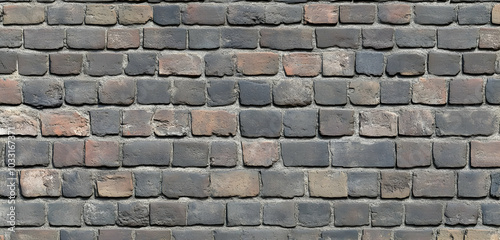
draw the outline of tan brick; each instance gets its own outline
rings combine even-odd
[[[32,169],[28,170],[22,170],[20,180],[21,192],[24,197],[44,197],[48,196],[53,197],[57,197],[61,195],[61,181],[60,174],[57,170],[43,169]]]
[[[98,167],[102,166],[113,167],[117,167],[120,165],[119,158],[119,146],[117,142],[107,141],[103,141],[87,140],[85,143],[85,165],[91,167]]]
[[[496,4],[492,9],[491,16],[491,22],[494,24],[500,24],[500,4]]]
[[[112,49],[127,49],[138,48],[140,45],[140,30],[138,29],[109,29],[107,32],[107,48]]]
[[[42,5],[8,5],[3,7],[3,25],[18,24],[22,25],[31,24],[36,24],[43,23],[45,19],[45,7]]]
[[[497,232],[495,230],[477,229],[467,229],[466,231],[465,240],[499,240],[499,236]]]
[[[471,156],[471,167],[500,167],[500,158],[497,156],[500,156],[500,141],[481,142],[479,141],[471,141],[470,158]]]
[[[323,76],[354,76],[355,62],[355,53],[350,51],[338,50],[340,51],[324,52],[323,55],[323,64],[322,62],[323,70]]]
[[[55,230],[41,229],[17,229],[16,228],[15,233],[12,233],[10,239],[13,240],[34,240],[38,239],[51,240],[58,240],[59,238],[59,231],[54,229]],[[0,239],[3,240],[1,237]]]
[[[446,79],[442,78],[420,78],[418,82],[413,85],[413,94],[412,99],[413,103],[418,103],[432,105],[439,105],[446,104],[447,100],[447,93],[448,95]]]
[[[34,112],[21,110],[11,109],[0,109],[0,136],[9,135],[9,132],[15,135],[34,136],[38,136],[39,126],[39,121]]]
[[[22,103],[21,88],[19,84],[19,81],[8,79],[0,79],[0,104],[14,105],[18,105]]]
[[[322,171],[309,171],[309,190],[310,196],[315,197],[338,198],[347,197],[348,193],[347,186],[347,175],[345,172],[320,170]]]
[[[122,136],[141,136],[146,137],[151,135],[153,130],[152,131],[151,120],[154,113],[143,110],[128,110],[123,112],[122,131]]]
[[[370,111],[364,111],[360,113],[360,135],[365,136],[377,137],[388,136],[397,136],[398,132],[398,115],[392,112],[379,110],[374,110]]]
[[[60,111],[54,112],[40,113],[41,126],[42,136],[88,136],[90,128],[88,116],[83,115],[78,112],[74,111]]]
[[[193,135],[202,136],[209,136],[213,135],[220,136],[235,136],[237,129],[237,121],[236,114],[225,111],[196,110],[191,111],[192,123],[192,131]]]
[[[238,71],[245,75],[274,75],[278,73],[279,67],[279,55],[275,53],[267,52],[254,52],[250,53],[236,53],[237,61],[237,67]]]
[[[123,5],[119,7],[118,11],[118,15],[119,23],[123,25],[142,24],[144,24],[150,20],[153,16],[153,11],[151,6],[147,5]]]
[[[184,110],[157,110],[154,115],[153,119],[154,121],[153,123],[155,135],[160,136],[185,136],[189,131],[189,112]]]
[[[84,141],[64,141],[62,142],[54,142],[53,147],[53,163],[54,167],[61,167],[80,166],[85,166],[84,159]]]
[[[190,76],[194,77],[201,76],[202,72],[201,60],[199,56],[192,54],[178,53],[180,54],[164,54],[159,56],[159,74],[162,75]]]
[[[212,196],[217,197],[251,197],[259,195],[260,186],[259,174],[257,171],[239,170],[233,171],[222,171],[212,172],[210,177]]]
[[[86,12],[85,23],[89,25],[113,25],[117,23],[117,14],[114,6],[112,5],[90,4],[92,5],[87,5]]]
[[[314,24],[338,24],[339,10],[338,6],[333,5],[329,4],[312,4],[304,6],[304,19],[307,23]]]
[[[128,197],[132,196],[133,190],[132,172],[116,172],[114,173],[104,174],[100,176],[97,181],[97,190],[100,197]]]
[[[451,240],[464,239],[464,231],[460,229],[439,229],[437,237],[437,240]]]
[[[381,198],[390,198],[401,199],[410,197],[411,181],[411,177],[412,179],[411,173],[407,172],[381,172]]]
[[[310,53],[290,53],[292,54],[287,54],[283,56],[283,65],[286,76],[292,76],[313,77],[319,75],[321,71],[321,64],[322,62],[320,54]]]
[[[269,167],[279,160],[280,157],[279,152],[279,146],[278,142],[274,141],[261,141],[257,142],[242,142],[243,160],[245,166],[252,166]]]

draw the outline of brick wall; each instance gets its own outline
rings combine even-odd
[[[0,148],[4,157],[0,170],[0,229],[9,240],[133,240],[345,239],[370,240],[374,239],[417,240],[438,239],[499,240],[500,212],[500,112],[500,57],[500,6],[491,1],[458,0],[430,2],[419,1],[311,2],[304,0],[278,0],[271,2],[234,2],[223,0],[200,2],[180,1],[48,0],[1,1],[0,54]],[[15,222],[15,233],[8,230]]]

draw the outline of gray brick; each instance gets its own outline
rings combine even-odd
[[[283,24],[300,23],[302,19],[303,14],[303,10],[301,6],[289,5],[267,5],[265,11],[265,23],[275,25]]]
[[[187,30],[182,28],[144,28],[143,35],[144,38],[143,43],[143,47],[146,49],[156,49],[160,50],[165,49],[186,49],[186,43]]]
[[[315,100],[316,104],[321,105],[343,105],[347,104],[347,81],[342,81],[334,80],[336,81],[328,80],[315,80],[314,83],[314,92]]]
[[[67,25],[79,25],[83,23],[85,15],[85,6],[81,5],[73,4],[64,4],[66,5],[52,6],[47,7],[47,23],[50,25],[56,25],[60,24]]]
[[[442,223],[443,212],[443,208],[442,204],[438,203],[408,203],[404,205],[406,210],[405,217],[405,222],[407,225],[424,226],[436,226]]]
[[[399,226],[402,224],[404,211],[403,208],[403,204],[398,202],[383,202],[378,204],[371,207],[371,222],[372,226],[377,227],[390,227]]]
[[[98,239],[101,240],[131,240],[132,238],[132,230],[124,229],[99,229],[99,234]]]
[[[67,53],[58,53],[54,54],[50,54],[50,72],[55,75],[79,75],[81,72],[83,61],[83,55],[79,54]]]
[[[202,25],[222,25],[225,23],[226,7],[221,5],[213,4],[203,4],[189,3],[186,7],[182,12],[182,22],[187,25],[195,25],[193,24]]]
[[[459,50],[464,50],[473,49],[477,47],[477,41],[479,34],[479,30],[476,28],[439,28],[438,31],[438,48],[442,49]]]
[[[221,31],[221,46],[224,48],[248,49],[254,49],[258,47],[259,31],[258,29],[238,28],[223,28]]]
[[[452,23],[457,20],[457,16],[455,6],[451,5],[417,5],[414,7],[415,17],[414,21],[419,24],[426,25],[447,25]]]
[[[276,202],[274,203],[265,203],[263,209],[263,224],[266,225],[275,226],[288,227],[292,227],[296,226],[296,210],[294,202]]]
[[[43,76],[48,70],[48,55],[46,54],[24,54],[20,53],[17,57],[18,57],[18,71],[20,75],[29,76]]]
[[[97,136],[114,135],[118,135],[120,130],[121,122],[121,114],[119,110],[107,109],[101,109],[97,110],[93,110],[89,111],[91,120],[91,124],[92,134]]]
[[[377,197],[379,194],[379,176],[378,172],[348,172],[348,193],[350,197]]]
[[[373,143],[351,142],[337,142],[331,141],[332,162],[332,166],[353,167],[394,167],[396,162],[395,144],[391,141],[382,141]]]
[[[315,32],[316,36],[316,44],[318,48],[328,48],[332,47],[347,48],[352,48],[356,49],[361,46],[361,30],[359,29],[344,28],[340,29],[328,28],[317,28]]]
[[[263,6],[246,4],[244,5],[229,5],[227,13],[227,20],[229,24],[234,25],[253,25],[260,24],[265,22],[265,9]]]
[[[179,25],[180,23],[180,7],[177,5],[157,5],[153,6],[153,22],[158,25],[164,26],[171,25]]]
[[[263,106],[271,104],[271,86],[268,82],[264,81],[255,81],[243,80],[238,82],[239,88],[239,96],[240,104],[246,106]],[[499,102],[500,104],[500,99]]]
[[[487,81],[485,88],[485,91],[486,101],[491,104],[500,104],[500,79],[488,78]]]
[[[377,6],[372,4],[359,4],[355,5],[340,5],[340,22],[345,23],[363,23],[367,24],[375,22],[376,16]]]
[[[458,182],[457,180],[458,197],[475,198],[487,197],[490,187],[490,176],[487,172],[471,171],[465,171],[463,172],[458,172]]]
[[[27,227],[40,227],[44,225],[46,220],[45,212],[46,208],[45,203],[37,202],[18,202],[14,205],[15,209],[16,227],[20,226]]]
[[[10,197],[11,195],[12,188],[19,189],[19,180],[18,175],[16,171],[5,170],[1,170],[0,173],[0,180],[7,186],[0,190],[0,197]],[[7,215],[5,214],[4,216],[6,219],[0,218],[1,221],[2,219],[2,224],[7,224]],[[5,204],[6,207],[4,213],[6,212],[9,207]],[[0,146],[2,149],[3,151],[3,146]]]
[[[260,215],[261,217],[261,204],[258,202],[227,202],[227,226],[257,226],[261,224]]]
[[[281,150],[283,162],[285,166],[290,167],[294,167],[303,166],[310,167],[329,166],[329,159],[328,144],[326,141],[318,142],[308,142],[302,141],[300,142],[281,142]]]
[[[491,196],[496,198],[500,198],[500,172],[495,172],[491,173],[491,187],[490,194]]]
[[[444,213],[445,219],[445,223],[448,225],[476,225],[479,213],[478,206],[471,204],[464,203],[458,202],[448,202]]]
[[[208,97],[208,106],[225,106],[234,104],[236,102],[238,95],[236,88],[236,81],[232,80],[214,80],[209,82],[209,86],[207,87]]]
[[[226,240],[241,239],[242,231],[243,230],[227,230],[223,228],[224,229],[214,230],[213,233],[214,240]]]
[[[495,74],[495,65],[497,57],[495,53],[463,53],[463,72],[467,74],[475,74],[473,75],[482,74]]]
[[[220,202],[208,202],[191,202],[188,204],[187,223],[189,225],[222,225],[224,224],[225,214],[225,205]]]
[[[176,230],[172,231],[172,235],[175,240],[212,240],[213,238],[212,231],[203,229],[202,230],[196,229],[198,230]]]
[[[141,104],[170,104],[170,81],[166,80],[145,79],[141,79],[137,81],[137,102]]]
[[[206,101],[205,91],[206,85],[205,81],[197,80],[187,80],[174,80],[174,88],[171,100],[172,104],[182,104],[195,106],[204,105]]]
[[[404,76],[412,76],[421,75],[425,73],[426,56],[416,53],[395,53],[388,56],[387,61],[386,73],[390,75],[394,75],[398,74]]]
[[[364,48],[383,49],[388,49],[393,47],[394,46],[393,37],[394,33],[394,29],[392,28],[378,28],[376,29],[363,29],[362,32],[363,46]]]
[[[472,136],[477,135],[484,136],[488,136],[498,131],[498,124],[496,124],[498,118],[495,113],[487,110],[448,110],[448,111],[436,113],[436,132],[438,136]]]
[[[365,51],[358,51],[355,58],[356,60],[356,71],[358,74],[362,74],[372,76],[381,76],[384,72],[384,53]]]
[[[291,229],[289,234],[288,235],[288,239],[293,240],[305,240],[316,239],[320,239],[321,231],[320,229],[316,229],[298,228],[294,228],[296,229]]]
[[[396,29],[395,33],[395,37],[396,45],[401,48],[431,48],[435,46],[436,42],[436,29]]]
[[[170,198],[188,197],[203,198],[208,197],[209,193],[209,177],[208,173],[185,172],[175,171],[163,171],[162,191],[164,195]],[[187,178],[191,181],[186,181]]]
[[[87,27],[85,28],[70,28],[66,30],[66,42],[69,48],[76,49],[90,49],[95,50],[100,49],[104,49],[105,45],[106,34],[106,30],[102,28],[91,28]]]
[[[312,43],[313,41],[313,29],[286,29],[265,28],[260,30],[260,36],[261,34],[260,43],[261,48],[268,48],[278,50],[313,49]]]
[[[282,125],[282,119],[281,112],[274,110],[242,110],[239,115],[240,123],[240,129],[242,137],[278,137],[281,135]]]
[[[15,72],[17,67],[17,56],[14,52],[6,51],[0,51],[0,74],[11,74]]]
[[[288,80],[282,80],[276,83],[273,87],[273,98],[274,104],[281,106],[303,106],[310,105],[312,102],[313,82],[308,80],[296,79],[290,79]]]
[[[111,76],[118,75],[122,74],[122,70],[123,54],[119,53],[87,53],[87,60],[86,73],[91,76],[103,76],[107,75]]]
[[[68,172],[64,172],[62,177],[63,181],[62,186],[62,193],[64,197],[88,197],[92,196],[93,192],[92,180],[92,176],[90,172],[81,170],[76,170]]]
[[[429,239],[430,240],[434,239],[434,234],[432,230],[397,230],[395,231],[394,232],[394,240],[425,240]]]
[[[95,231],[91,230],[69,230],[63,229],[61,230],[60,231],[60,240],[92,240],[96,239],[97,235]]]
[[[21,29],[8,28],[4,28],[0,30],[0,47],[4,48],[7,47],[9,48],[20,47],[22,46],[23,30]]]
[[[479,4],[474,4],[476,5],[465,5],[459,6],[458,11],[458,23],[461,25],[471,24],[472,25],[478,25],[487,24],[490,20],[490,14],[491,10],[488,6]]]
[[[209,146],[207,142],[197,142],[177,141],[179,142],[174,142],[173,147],[173,155],[172,166],[179,167],[204,167],[208,166],[208,162]]]
[[[496,203],[485,203],[481,205],[483,225],[494,226],[500,226],[500,204]]]
[[[120,202],[118,205],[118,212],[117,225],[121,226],[134,227],[149,226],[149,204],[144,202],[140,202],[124,203]]]
[[[431,198],[436,197],[451,197],[455,196],[455,172],[437,171],[417,171],[413,173],[413,197],[427,197]]]
[[[468,146],[466,142],[460,142],[433,142],[433,151],[434,165],[438,168],[461,168],[466,166],[468,159],[468,152],[467,150]]]
[[[236,142],[230,141],[212,141],[211,144],[211,149],[209,159],[210,157],[210,165],[213,167],[233,167],[237,165],[238,157],[239,154],[238,151],[239,148]]]
[[[47,50],[54,50],[63,48],[64,44],[65,34],[65,30],[61,28],[38,28],[34,29],[23,29],[24,37],[24,46],[26,49]]]
[[[298,222],[301,226],[308,227],[318,227],[325,226],[329,225],[331,216],[331,208],[329,202],[303,202],[297,204],[298,208]]]
[[[379,81],[365,79],[362,81],[351,81],[349,84],[349,98],[350,102],[354,105],[378,105],[380,102],[380,85]]]
[[[142,75],[153,75],[155,74],[156,66],[156,53],[144,52],[140,52],[142,53],[128,53],[128,62],[126,68],[124,69],[125,73],[126,74],[131,76]]]
[[[429,166],[431,165],[432,157],[432,147],[430,142],[424,141],[400,140],[397,144],[397,150],[396,148],[397,156],[397,166],[400,168],[408,168]]]
[[[134,172],[135,184],[135,197],[158,197],[161,192],[161,179],[162,179],[160,171],[154,171],[149,170],[145,171],[138,171]]]
[[[483,91],[483,83],[484,83],[482,78],[475,78],[471,79],[454,79],[450,81],[449,88],[449,104],[481,104],[483,101],[484,92]]]
[[[150,202],[150,221],[151,225],[158,226],[185,226],[187,222],[187,202],[175,202],[163,201],[161,202]]]
[[[320,239],[333,239],[352,240],[358,240],[359,238],[359,231],[357,230],[325,230],[327,231],[323,231],[321,235],[322,238]]]
[[[204,58],[205,64],[205,76],[216,76],[220,77],[227,76],[233,76],[235,69],[235,60],[234,55],[225,54],[217,53],[207,53]]]
[[[435,51],[431,51],[428,55],[428,70],[430,74],[441,76],[454,76],[460,73],[461,68],[460,63],[461,65],[461,55],[456,53],[442,52]]]
[[[266,197],[272,197],[291,198],[304,195],[304,181],[302,172],[285,172],[273,171],[270,170],[266,171],[261,171],[261,179],[262,183],[261,192],[261,196]]]
[[[334,204],[334,225],[337,227],[349,227],[369,225],[369,216],[370,212],[368,203],[339,202],[339,203]]]
[[[87,225],[96,226],[100,226],[113,225],[115,224],[117,207],[114,203],[106,202],[87,202],[84,206],[84,220]]]
[[[164,141],[155,140],[153,141],[140,141],[128,142],[124,143],[122,148],[123,152],[123,166],[142,166],[146,165],[151,166],[168,166],[170,162],[170,158],[171,146],[170,142]]]
[[[396,81],[390,80],[392,81],[381,81],[380,86],[380,98],[382,104],[409,104],[411,99],[411,83],[408,81]]]
[[[392,237],[392,231],[387,229],[363,229],[363,233],[362,238],[363,240],[380,239],[391,239]]]
[[[65,99],[66,103],[74,105],[93,104],[97,104],[97,94],[98,82],[91,80],[66,80],[64,83],[65,95]]]
[[[46,141],[24,140],[18,140],[14,141],[16,148],[15,157],[16,163],[15,161],[16,166],[47,166],[50,161],[49,155],[50,143]],[[9,165],[7,161],[9,152],[5,151],[5,166]],[[5,149],[9,148],[6,143]]]
[[[189,29],[189,40],[188,44],[190,49],[216,49],[220,47],[220,35],[221,37],[220,29]]]
[[[167,240],[171,240],[171,234],[172,234],[170,229],[166,229],[164,230],[136,230],[135,233],[135,240],[147,240],[154,239]]]
[[[316,132],[318,120],[318,112],[314,108],[310,110],[289,110],[285,111],[283,118],[284,132],[284,136],[289,137],[312,137],[316,136]]]
[[[74,202],[53,202],[48,204],[48,216],[47,214],[48,221],[51,226],[82,226],[81,216],[83,212],[83,204]]]

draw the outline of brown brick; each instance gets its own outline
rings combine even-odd
[[[117,14],[114,6],[112,5],[90,4],[92,5],[87,5],[86,12],[85,23],[89,25],[113,25],[117,23]]]
[[[274,141],[261,141],[257,142],[242,142],[243,162],[245,166],[252,166],[269,167],[279,160],[280,157],[279,152],[279,146],[278,142]]]
[[[213,135],[220,136],[235,136],[237,129],[237,121],[236,114],[225,111],[196,110],[191,111],[192,121],[192,131],[193,135],[198,136],[209,136]]]
[[[323,71],[322,69],[323,76],[354,76],[355,62],[355,53],[350,51],[338,50],[339,51],[325,52],[323,54]]]
[[[140,30],[138,29],[109,29],[107,32],[107,48],[110,49],[127,49],[138,48],[140,45]]]
[[[199,56],[192,54],[178,53],[180,54],[164,54],[159,56],[159,74],[162,75],[190,76],[194,77],[201,76],[202,72],[201,60]]]
[[[153,113],[145,110],[127,110],[123,112],[122,131],[122,136],[139,136],[146,137],[152,135],[152,129],[151,122]]]
[[[78,112],[74,111],[60,111],[56,112],[50,112],[40,113],[42,136],[88,136],[90,128],[89,127],[89,121],[88,116],[83,115]]]
[[[348,193],[347,186],[347,175],[345,172],[333,171],[322,170],[318,171],[309,171],[309,192],[310,196],[314,197],[337,198],[347,197]]]
[[[31,169],[29,170],[21,170],[20,184],[21,186],[21,192],[24,197],[44,197],[48,196],[53,197],[57,197],[61,195],[61,183],[60,174],[57,170],[45,169]]]
[[[128,197],[132,196],[133,191],[133,187],[132,172],[113,172],[115,173],[104,174],[100,176],[97,180],[97,190],[100,197]]]
[[[481,28],[479,32],[480,36],[479,41],[479,48],[486,49],[491,49],[496,50],[500,49],[500,40],[498,37],[500,34],[500,29],[494,28]]]
[[[310,53],[291,53],[283,56],[282,60],[285,73],[288,77],[289,76],[314,77],[320,74],[321,70],[321,64],[322,62],[320,54]]]
[[[381,180],[380,184],[381,192],[381,198],[388,198],[401,199],[410,197],[411,181],[412,177],[410,172],[395,172],[385,171],[381,173]]]
[[[420,78],[418,82],[413,84],[413,92],[412,103],[418,103],[430,105],[441,105],[446,104],[447,100],[447,86],[446,79],[440,78]]]
[[[366,111],[360,112],[359,120],[360,122],[360,135],[365,136],[377,137],[388,136],[397,136],[398,130],[398,115],[392,112],[380,110],[374,110],[370,111]]]
[[[241,170],[235,170],[233,171],[220,171],[212,172],[210,176],[210,184],[213,197],[253,197],[259,195],[259,189],[260,183],[259,174],[257,171]]]
[[[411,19],[412,12],[412,8],[410,5],[406,4],[383,4],[379,5],[378,6],[378,15],[380,22],[384,23],[397,24],[406,24],[410,23]]]
[[[338,22],[339,11],[338,6],[327,4],[311,4],[309,5],[305,5],[304,8],[304,19],[307,23],[314,24],[337,24]]]
[[[43,23],[45,19],[45,7],[42,5],[28,5],[30,6],[24,5],[8,5],[3,7],[3,25],[18,24],[22,25],[29,24],[36,24]]]
[[[119,157],[120,151],[118,142],[107,141],[103,141],[87,140],[85,143],[85,165],[91,167],[98,167],[102,166],[111,167],[116,167],[120,166]]]
[[[279,67],[279,55],[275,53],[267,52],[254,52],[250,53],[236,53],[237,61],[237,67],[238,71],[245,75],[274,75],[278,73]]]
[[[426,167],[431,165],[432,157],[432,143],[428,141],[418,141],[402,140],[397,143],[397,166],[400,168]]]
[[[191,3],[186,5],[186,9],[182,13],[182,20],[184,24],[191,25],[197,24],[200,25],[224,25],[225,21],[226,13],[226,7],[221,5],[211,4],[203,4]]]
[[[491,16],[491,22],[494,24],[500,24],[500,4],[497,4],[493,6]]]
[[[399,134],[407,136],[430,136],[434,133],[435,125],[435,118],[433,113],[431,110],[421,109],[405,109],[400,112],[399,119]]]
[[[67,53],[57,53],[55,54],[50,54],[50,73],[58,75],[77,75],[81,73],[82,66],[83,62],[83,54]]]
[[[36,116],[34,112],[21,110],[9,109],[0,109],[0,135],[4,136],[9,135],[9,128],[15,128],[10,130],[14,135],[33,136],[38,136],[39,126],[38,116]]]
[[[123,5],[119,7],[118,11],[118,15],[119,23],[123,25],[142,24],[144,24],[151,20],[153,16],[153,11],[151,6],[147,5]]]
[[[136,89],[136,85],[135,81],[128,79],[110,79],[105,81],[100,84],[99,93],[99,102],[105,104],[128,105],[132,104],[134,102],[135,98]]]
[[[413,197],[451,197],[455,196],[455,173],[448,171],[418,171],[413,173]]]
[[[471,163],[471,167],[500,167],[500,162],[498,156],[500,156],[500,141],[481,142],[479,141],[471,141],[470,153]]]
[[[0,104],[15,105],[22,104],[21,86],[19,85],[19,81],[8,79],[2,78],[4,79],[0,79]]]
[[[154,131],[157,136],[185,136],[189,131],[189,112],[184,110],[157,110],[154,115],[153,119]]]
[[[64,141],[62,142],[54,142],[53,147],[53,163],[54,167],[61,167],[80,166],[85,166],[84,159],[84,141]]]
[[[58,240],[59,238],[59,232],[58,230],[38,229],[17,229],[14,231],[16,232],[11,234],[11,240],[32,240],[36,239],[53,240]]]
[[[464,239],[464,231],[461,229],[439,229],[438,233],[437,238],[436,240],[449,240]]]
[[[499,235],[498,234],[495,230],[481,229],[468,229],[466,230],[465,239],[463,240],[480,240],[478,239],[485,240],[497,240],[499,239]]]
[[[357,105],[378,105],[380,102],[380,85],[378,81],[368,80],[362,81],[356,81],[350,82],[349,87],[351,90],[349,93],[349,98],[352,104]]]

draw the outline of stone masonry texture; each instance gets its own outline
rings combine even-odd
[[[500,240],[500,0],[401,0],[397,1],[227,0],[0,0],[0,224],[0,240],[441,240]]]

